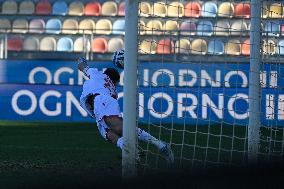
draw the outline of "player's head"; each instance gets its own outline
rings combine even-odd
[[[119,73],[116,69],[112,68],[108,68],[104,71],[104,75],[105,74],[111,79],[114,84],[117,84],[115,83],[119,82],[120,78],[120,74]]]

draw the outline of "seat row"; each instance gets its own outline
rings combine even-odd
[[[102,15],[107,16],[125,16],[125,4],[123,0],[118,4],[114,1],[107,1],[102,3],[96,2],[88,2],[84,5],[82,1],[73,1],[68,5],[66,1],[60,0],[55,1],[53,4],[47,0],[41,0],[37,2],[30,0],[20,1],[19,6],[15,0],[5,0],[2,5],[2,14],[27,14],[50,15],[73,15],[80,16],[84,15],[89,16],[98,16]],[[219,17],[235,17],[250,18],[250,2],[238,2],[234,3],[230,1],[218,3],[214,1],[208,1],[202,2],[198,1],[181,3],[177,1],[169,3],[161,2],[150,3],[145,1],[141,2],[139,11],[141,16],[180,17]],[[264,5],[263,17],[278,18],[283,18],[283,4],[279,3],[272,3],[268,5]]]
[[[46,21],[42,19],[33,19],[29,21],[25,19],[16,19],[11,22],[9,19],[0,19],[0,32],[28,33],[33,33],[72,34],[83,33],[90,34],[92,33],[108,35],[113,34],[119,34],[124,35],[125,19],[117,19],[112,22],[110,19],[99,19],[96,21],[88,18],[79,21],[70,18],[63,20],[53,18]],[[146,21],[140,20],[140,35],[159,35],[163,34],[168,35],[178,35],[176,34],[187,35],[212,36],[212,35],[221,36],[243,36],[249,35],[250,23],[243,20],[220,20],[214,23],[211,21],[204,20],[197,22],[189,20],[180,23],[173,20],[168,20],[164,22],[158,19],[153,19]],[[277,36],[284,35],[284,23],[281,24],[275,21],[268,21],[264,23],[264,34],[271,36]]]
[[[152,39],[142,39],[139,44],[139,52],[142,54],[184,54],[207,55],[205,54],[214,55],[233,55],[237,56],[242,55],[250,55],[250,40],[248,39],[241,41],[236,39],[232,39],[225,41],[218,39],[204,40],[206,39],[195,39],[191,40],[184,38],[174,41],[169,38],[165,38],[158,40]],[[122,38],[115,37],[110,39],[103,37],[98,37],[91,40],[83,37],[75,38],[66,37],[56,38],[52,36],[47,36],[42,38],[33,36],[30,36],[26,38],[22,38],[21,36],[8,37],[8,51],[55,51],[74,52],[91,51],[97,53],[111,53],[124,48],[124,42]],[[284,55],[284,40],[275,41],[275,40],[270,39],[267,41],[263,41],[262,48],[264,54],[273,55],[277,54],[280,55]]]

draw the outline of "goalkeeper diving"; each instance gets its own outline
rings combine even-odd
[[[116,69],[112,68],[107,68],[104,72],[99,71],[95,68],[90,68],[87,62],[84,58],[79,58],[78,63],[78,69],[86,75],[89,79],[84,82],[83,86],[83,90],[80,99],[80,104],[83,109],[87,112],[90,117],[96,119],[97,126],[100,133],[103,138],[113,144],[122,149],[124,140],[122,134],[123,120],[117,98],[118,98],[117,94],[116,87],[120,80],[120,74]],[[164,155],[168,163],[174,163],[174,156],[170,147],[170,145],[156,138],[145,131],[137,127],[137,135],[139,140],[152,144],[158,148],[160,152]],[[124,50],[120,51],[117,51],[114,55],[113,63],[118,67],[123,68],[123,64],[118,63],[115,57],[118,55],[120,56],[120,60],[124,60]]]

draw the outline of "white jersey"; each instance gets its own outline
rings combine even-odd
[[[89,77],[90,79],[85,81],[83,85],[83,91],[80,99],[81,99],[91,94],[95,94],[108,95],[116,98],[117,94],[115,85],[113,84],[111,80],[107,75],[100,71],[99,71],[95,68],[89,68],[86,73]]]

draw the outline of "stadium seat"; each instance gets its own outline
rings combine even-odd
[[[269,9],[269,17],[272,18],[282,18],[283,16],[283,5],[280,4],[282,3],[275,3],[271,4],[271,5]]]
[[[233,17],[234,13],[234,7],[233,3],[229,2],[224,2],[220,4],[218,10],[218,17],[225,17],[229,18]]]
[[[177,21],[171,20],[167,20],[164,25],[164,27],[166,35],[177,35],[179,30],[179,27]]]
[[[86,4],[85,7],[85,15],[88,16],[99,16],[101,14],[101,10],[102,8],[100,3],[98,2],[90,2]]]
[[[113,1],[107,1],[103,3],[102,6],[102,15],[105,16],[116,16],[118,11],[118,9],[117,4]]]
[[[284,22],[281,26],[281,35],[284,36]]]
[[[144,21],[140,19],[139,22],[139,26],[138,24],[139,29],[138,32],[139,30],[139,35],[145,35],[146,33],[146,25]]]
[[[164,38],[166,39],[162,39],[158,42],[157,47],[156,53],[159,54],[170,54],[174,53],[174,44],[172,40],[168,38]]]
[[[140,16],[144,17],[148,17],[152,15],[152,8],[150,4],[150,3],[142,1],[143,2],[139,3],[139,12]]]
[[[73,42],[71,38],[67,37],[63,37],[59,39],[57,43],[57,51],[59,51],[72,52],[74,49]]]
[[[176,40],[175,47],[175,53],[184,54],[189,54],[191,51],[190,41],[187,39],[183,38],[181,39],[177,41]]]
[[[25,37],[23,44],[23,50],[26,51],[39,51],[40,47],[39,49],[40,44],[39,43],[39,39],[35,37],[31,36],[30,36],[26,38]]]
[[[238,3],[235,7],[235,16],[237,17],[246,18],[250,18],[250,4],[248,3]]]
[[[92,44],[92,51],[98,53],[106,53],[108,49],[107,42],[107,40],[106,39],[102,37],[98,37],[98,38],[93,39]]]
[[[78,1],[75,1],[69,4],[69,10],[68,14],[71,15],[78,16],[82,16],[84,13],[84,4],[80,1],[76,0]]]
[[[12,28],[10,20],[5,18],[1,18],[0,21],[0,32],[5,32],[3,33],[10,32]]]
[[[29,32],[32,33],[44,33],[45,29],[45,23],[43,19],[34,19],[30,21],[29,28]]]
[[[167,7],[165,3],[163,2],[155,2],[153,6],[153,16],[164,17],[168,16],[167,15]]]
[[[63,0],[60,0],[56,1],[53,5],[52,10],[52,14],[55,15],[66,15],[68,12],[68,7],[67,3]]]
[[[274,55],[276,52],[276,45],[274,41],[270,39],[271,40],[266,41],[268,40],[264,40],[263,43],[262,50],[263,48],[263,54],[268,55]]]
[[[186,4],[185,7],[185,17],[192,17],[196,18],[200,17],[201,13],[201,5],[197,2],[190,2]]]
[[[264,33],[265,31],[264,35],[270,36],[274,36],[278,37],[280,34],[280,23],[276,21],[268,21],[267,23],[266,21],[264,28]]]
[[[248,28],[246,22],[243,20],[237,20],[233,22],[231,26],[231,35],[234,36],[245,36],[249,33],[246,32],[248,32]]]
[[[24,19],[17,19],[13,21],[12,30],[12,32],[17,33],[27,33],[28,31],[28,21]]]
[[[284,55],[284,40],[280,40],[278,43],[278,47],[277,54],[282,55]]]
[[[40,44],[40,50],[43,51],[56,51],[56,40],[52,37],[43,37],[45,38],[41,39]]]
[[[265,3],[264,1],[263,4],[261,8],[262,8],[262,16],[261,14],[262,18],[267,18],[269,15],[270,14],[269,9],[270,9]]]
[[[116,34],[124,35],[125,33],[125,20],[123,19],[119,19],[115,21],[114,20],[113,27],[113,32],[111,33]]]
[[[124,41],[120,38],[111,38],[108,42],[108,52],[112,53],[118,50],[124,49]]]
[[[63,23],[62,29],[62,33],[67,34],[74,34],[78,33],[79,26],[77,20],[73,19],[66,19]]]
[[[55,18],[48,20],[46,24],[46,33],[58,34],[61,33],[62,24],[60,20],[58,19],[53,19]]]
[[[52,7],[49,1],[47,0],[40,0],[36,5],[35,12],[36,14],[41,15],[50,15],[52,12]]]
[[[195,23],[190,21],[185,21],[181,23],[180,26],[180,31],[181,35],[196,35],[196,33],[197,27]]]
[[[35,3],[34,5],[33,1],[29,0],[25,0],[21,2],[19,6],[19,14],[24,14],[29,15],[34,13],[35,11]]]
[[[204,39],[194,39],[191,43],[191,54],[202,55],[208,54],[207,53],[208,50],[207,43]]]
[[[90,52],[91,48],[91,46],[90,42],[88,38],[80,37],[76,39],[74,43],[74,51],[77,52]]]
[[[250,39],[246,39],[242,44],[241,49],[242,53],[240,54],[245,55],[247,56],[250,55]]]
[[[139,53],[144,54],[156,54],[157,42],[155,40],[151,39],[145,39],[140,43],[139,48]]]
[[[170,17],[183,17],[184,15],[184,5],[182,3],[178,2],[173,2],[169,4],[167,10],[167,16]]]
[[[109,35],[112,33],[112,24],[110,20],[106,19],[101,19],[97,21],[96,26],[96,34],[100,34]]]
[[[95,22],[91,19],[85,19],[81,21],[80,20],[79,27],[79,33],[91,34],[95,32]]]
[[[223,55],[225,50],[224,44],[221,40],[217,39],[212,39],[214,40],[209,41],[208,46],[208,54],[217,55]]]
[[[213,2],[205,2],[202,6],[201,12],[201,16],[204,17],[216,17],[217,15],[218,8],[216,4]]]
[[[8,37],[7,46],[8,44],[8,51],[21,51],[23,47],[23,41],[21,37],[17,36],[12,36],[14,37]]]
[[[216,22],[214,27],[214,31],[216,36],[229,36],[230,34],[230,24],[228,20],[220,20]]]
[[[125,1],[124,1],[120,2],[120,3],[118,7],[118,16],[125,16]]]
[[[197,35],[204,36],[212,36],[213,34],[213,26],[212,22],[208,21],[200,21],[197,26]]]
[[[147,23],[146,28],[146,34],[151,35],[158,35],[162,34],[163,29],[163,25],[161,21],[157,19],[153,20],[151,20]]]
[[[17,14],[18,10],[18,6],[16,1],[12,0],[7,0],[3,2],[2,7],[2,14]]]
[[[233,39],[235,40],[230,40],[226,43],[225,48],[225,53],[228,55],[240,55],[241,53],[241,44],[239,40],[237,40]]]

